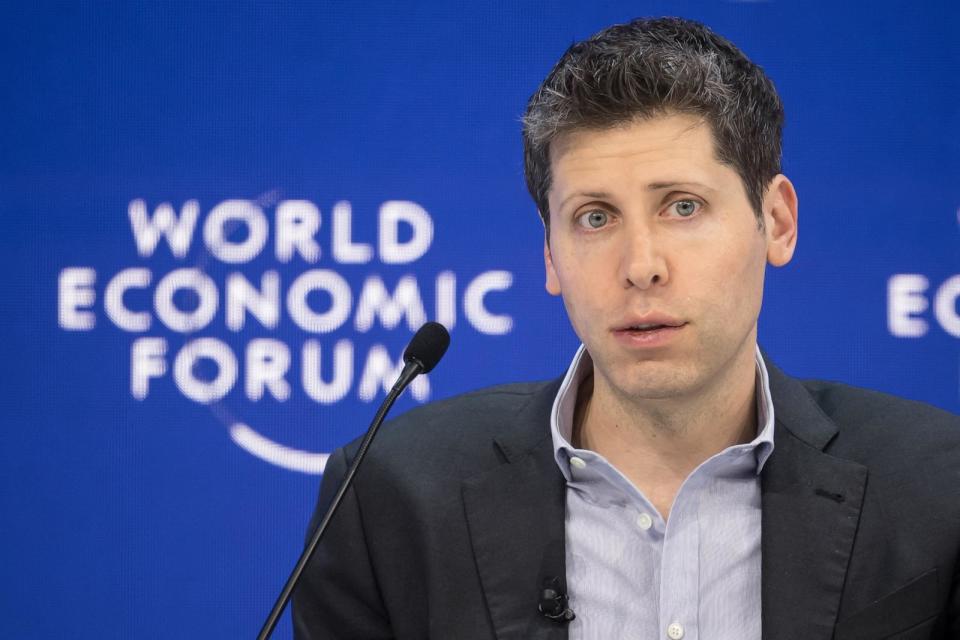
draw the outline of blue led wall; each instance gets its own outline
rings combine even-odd
[[[327,451],[355,437],[367,424],[413,328],[427,318],[452,326],[452,346],[444,362],[403,399],[397,409],[492,383],[560,376],[577,345],[560,304],[543,290],[542,228],[523,184],[519,121],[527,98],[567,45],[609,24],[640,15],[676,14],[702,20],[739,45],[772,76],[787,106],[783,167],[800,194],[800,245],[793,264],[768,273],[760,342],[774,361],[794,375],[838,379],[960,410],[960,222],[960,48],[957,4],[722,2],[527,3],[99,2],[18,3],[0,21],[3,79],[0,95],[0,217],[2,440],[0,636],[12,638],[233,638],[254,636],[298,554]],[[290,637],[288,618],[276,637]]]

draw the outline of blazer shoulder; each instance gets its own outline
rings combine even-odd
[[[825,450],[829,454],[858,461],[870,468],[872,473],[887,476],[913,477],[917,482],[928,482],[949,476],[952,482],[960,479],[960,417],[925,403],[901,398],[884,393],[833,382],[808,380],[802,382],[820,410],[837,428],[836,434]]]
[[[498,425],[505,425],[518,420],[519,416],[533,409],[534,413],[548,418],[559,381],[504,384],[467,392],[433,402],[411,409],[390,422],[390,433],[402,433],[404,437],[423,437],[441,440],[451,436],[460,439],[477,435],[488,437]]]
[[[922,402],[907,399],[881,392],[840,383],[820,380],[803,380],[802,384],[823,412],[842,428],[855,428],[859,425],[869,425],[872,432],[890,429],[897,435],[905,432],[927,434],[960,439],[960,416]]]
[[[514,450],[530,449],[549,435],[551,406],[561,381],[553,381],[505,384],[472,391],[432,402],[410,410],[384,424],[370,451],[369,466],[393,472],[403,472],[403,468],[419,468],[423,474],[430,470],[444,476],[455,475],[464,476],[502,462],[502,453],[493,443],[499,439],[509,441]],[[359,438],[344,447],[348,459],[352,459],[359,445]]]

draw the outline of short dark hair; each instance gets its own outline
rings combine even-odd
[[[604,29],[588,39],[570,46],[529,100],[523,120],[524,166],[527,185],[549,234],[548,192],[551,186],[550,145],[559,136],[573,131],[610,128],[637,119],[679,113],[703,117],[711,126],[717,160],[732,167],[739,174],[761,230],[763,226],[762,200],[769,181],[780,172],[782,127],[784,117],[782,104],[771,80],[732,43],[696,21],[672,17],[638,20]]]

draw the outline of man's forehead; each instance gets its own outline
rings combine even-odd
[[[569,192],[584,188],[601,191],[598,184],[580,184],[585,180],[591,183],[603,183],[614,180],[609,173],[611,163],[630,168],[641,183],[631,185],[649,190],[695,184],[712,189],[721,188],[725,180],[739,180],[734,171],[717,159],[712,131],[704,119],[686,115],[678,115],[632,121],[615,127],[584,129],[568,132],[558,137],[556,146],[551,145],[551,169],[553,174],[550,197],[568,198]]]
[[[550,144],[550,156],[551,164],[570,153],[602,151],[602,147],[623,145],[627,141],[633,142],[639,147],[681,143],[694,144],[709,144],[712,152],[714,147],[713,132],[707,120],[699,116],[674,112],[669,112],[658,115],[646,117],[636,117],[606,126],[583,126],[559,133]]]

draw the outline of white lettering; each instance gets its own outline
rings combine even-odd
[[[225,306],[226,322],[228,328],[233,331],[239,331],[243,329],[247,312],[254,316],[265,328],[275,329],[279,321],[280,293],[280,281],[279,274],[275,271],[267,271],[262,274],[259,292],[241,273],[232,273],[228,276],[226,284]]]
[[[416,203],[407,201],[387,201],[381,206],[379,214],[379,253],[381,261],[386,264],[399,264],[412,262],[423,256],[429,248],[433,238],[433,222],[426,210]],[[399,242],[399,226],[402,221],[412,228],[412,237],[404,243]]]
[[[172,330],[184,333],[195,332],[207,326],[215,315],[218,305],[218,290],[213,280],[199,269],[185,268],[172,271],[159,281],[154,296],[154,304],[157,316],[166,326]],[[195,292],[200,302],[193,311],[184,311],[177,308],[173,300],[175,292],[183,289]]]
[[[936,294],[934,304],[934,314],[944,331],[954,337],[960,338],[960,316],[957,312],[956,303],[960,293],[960,275],[954,275],[946,280],[939,288]]]
[[[123,297],[127,290],[133,288],[144,288],[150,285],[152,275],[149,269],[143,268],[128,268],[117,273],[109,282],[104,293],[104,304],[107,315],[117,327],[130,332],[142,332],[149,329],[152,319],[150,313],[145,311],[137,312],[130,311],[125,305]]]
[[[928,327],[926,320],[914,316],[925,311],[929,305],[924,293],[928,287],[928,280],[924,276],[916,274],[895,274],[888,279],[888,306],[887,313],[888,329],[892,335],[899,337],[920,337],[926,334]]]
[[[383,345],[375,344],[370,350],[365,364],[359,385],[358,394],[359,398],[366,402],[372,401],[380,390],[388,393],[405,366],[402,356],[394,363]],[[426,375],[421,375],[414,379],[410,386],[411,393],[417,400],[422,402],[427,400],[429,396],[429,383]]]
[[[492,335],[500,335],[508,333],[512,329],[513,319],[508,315],[496,315],[489,312],[486,308],[484,302],[485,296],[492,291],[502,291],[508,289],[512,285],[513,277],[509,271],[493,270],[478,275],[467,287],[464,294],[464,313],[473,327],[482,333]]]
[[[339,263],[346,264],[362,264],[370,261],[373,254],[373,246],[363,243],[354,243],[352,239],[352,211],[350,203],[346,201],[340,201],[335,204],[332,211],[332,251],[334,259]]]
[[[285,343],[272,339],[253,339],[248,343],[246,351],[246,366],[245,389],[248,400],[259,400],[263,397],[265,387],[278,401],[286,401],[290,395],[290,386],[284,377],[290,365],[290,354],[289,349]]]
[[[226,200],[214,207],[205,220],[203,232],[204,241],[209,251],[221,261],[234,264],[247,262],[259,254],[267,241],[268,229],[268,222],[262,210],[254,203],[248,200]],[[236,229],[238,223],[246,226],[248,231],[245,239],[237,241],[229,239],[232,231]]]
[[[456,275],[451,271],[445,271],[438,274],[436,279],[435,296],[435,317],[437,322],[445,326],[448,330],[452,330],[456,324],[457,314],[456,283]]]
[[[406,315],[408,329],[417,330],[426,320],[426,314],[422,302],[416,279],[410,274],[400,278],[392,296],[389,295],[380,276],[370,276],[365,280],[357,306],[355,318],[355,326],[358,331],[365,332],[372,328],[375,317],[379,317],[381,325],[387,329],[394,329]]]
[[[128,214],[138,252],[141,257],[147,258],[152,256],[159,242],[161,236],[165,237],[173,255],[178,258],[183,258],[189,250],[199,213],[199,204],[197,200],[189,200],[182,206],[179,218],[177,217],[171,204],[165,202],[158,205],[152,218],[148,217],[146,202],[141,199],[135,199],[128,204]]]
[[[150,379],[163,376],[167,370],[165,356],[167,349],[166,339],[153,337],[144,337],[134,340],[131,349],[131,393],[136,400],[144,400],[149,394]]]
[[[353,345],[349,340],[343,339],[336,343],[333,350],[333,378],[329,383],[323,380],[322,373],[321,346],[317,341],[311,339],[304,343],[302,351],[302,384],[307,395],[316,402],[323,404],[332,404],[344,398],[349,391],[353,376],[353,370],[354,350]]]
[[[60,327],[66,330],[89,330],[94,328],[96,319],[93,312],[80,310],[91,307],[97,298],[93,288],[96,278],[96,273],[94,269],[85,267],[67,267],[60,272],[58,282],[58,320]]]
[[[311,202],[304,200],[288,200],[280,203],[276,210],[276,232],[275,249],[277,259],[283,262],[289,262],[292,258],[295,250],[307,263],[315,263],[321,255],[321,251],[313,236],[321,226],[321,217],[318,208]]]
[[[347,319],[351,310],[352,293],[348,284],[338,273],[328,270],[309,270],[300,275],[291,285],[287,293],[287,308],[292,319],[303,330],[315,333],[326,333],[339,328]],[[328,310],[321,313],[314,311],[307,302],[307,295],[313,291],[324,291],[330,295],[332,302]]]
[[[236,358],[230,348],[219,340],[212,338],[200,338],[187,343],[179,352],[174,361],[174,378],[178,388],[188,398],[196,402],[205,404],[219,400],[227,394],[236,382],[238,366]],[[213,380],[206,380],[196,377],[194,370],[199,361],[204,359],[211,360],[216,364],[217,372]]]

